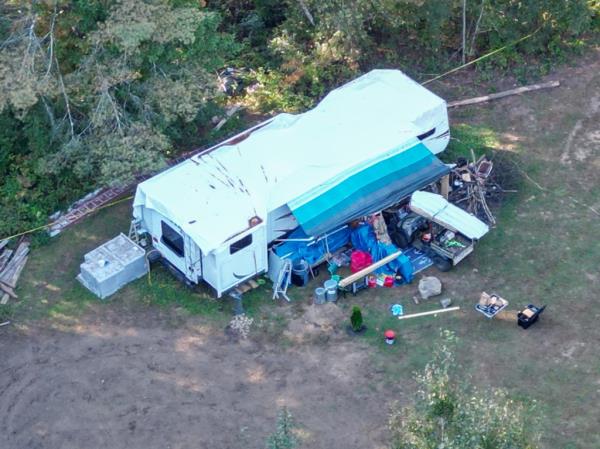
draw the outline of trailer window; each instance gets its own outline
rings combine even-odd
[[[179,257],[183,257],[184,253],[184,245],[183,238],[180,234],[167,224],[165,222],[161,222],[161,228],[162,234],[161,241]]]
[[[245,237],[230,245],[230,254],[233,254],[252,244],[252,234],[250,234]]]

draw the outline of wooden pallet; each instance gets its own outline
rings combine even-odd
[[[253,279],[250,279],[242,284],[238,285],[234,290],[235,293],[240,295],[247,292],[257,288],[261,285],[258,282]]]

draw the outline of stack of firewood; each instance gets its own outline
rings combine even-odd
[[[10,298],[16,299],[17,295],[14,291],[21,273],[24,267],[27,262],[29,250],[29,242],[25,241],[21,241],[14,250],[8,248],[8,241],[4,240],[0,242],[0,304],[4,305],[7,304]]]

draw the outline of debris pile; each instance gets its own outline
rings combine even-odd
[[[448,200],[452,203],[471,213],[492,227],[496,224],[496,220],[489,206],[490,201],[495,202],[499,201],[501,194],[514,191],[510,190],[504,190],[493,172],[494,168],[494,162],[485,155],[476,160],[474,153],[472,153],[472,161],[469,161],[465,158],[459,158],[450,175],[450,190],[448,196]]]
[[[8,241],[4,240],[0,242],[0,304],[4,305],[7,304],[10,298],[14,299],[18,298],[14,291],[21,273],[27,262],[29,250],[29,242],[25,241],[21,241],[14,250],[8,248]]]

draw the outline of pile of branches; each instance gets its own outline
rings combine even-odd
[[[464,158],[459,158],[450,175],[450,190],[448,196],[449,201],[474,215],[491,226],[496,225],[496,219],[491,210],[500,204],[504,194],[510,192],[516,192],[516,190],[506,190],[507,184],[512,184],[511,180],[515,178],[511,173],[510,166],[501,159],[496,158],[492,159],[484,155],[477,159],[471,150],[471,161]]]

